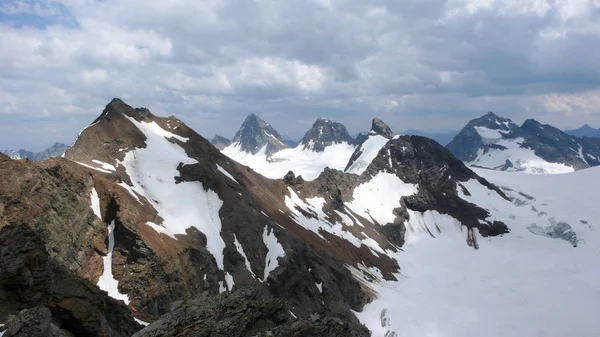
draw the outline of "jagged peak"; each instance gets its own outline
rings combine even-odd
[[[372,123],[370,134],[375,134],[380,135],[386,138],[391,139],[394,135],[394,134],[391,129],[385,122],[378,118],[373,118]]]
[[[354,139],[349,134],[346,128],[343,124],[329,120],[325,118],[319,117],[315,121],[310,129],[305,134],[300,143],[300,144],[304,145],[304,149],[313,150],[321,153],[326,147],[335,144],[345,143],[354,144]]]
[[[284,143],[282,138],[278,132],[268,123],[252,112],[246,118],[233,138],[233,142],[238,144],[243,151],[256,154],[264,147],[267,146],[267,156],[289,146]]]

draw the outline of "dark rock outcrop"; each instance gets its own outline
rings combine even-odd
[[[318,118],[310,129],[306,133],[300,142],[304,149],[309,149],[318,152],[322,152],[328,146],[335,144],[339,144],[343,143],[354,144],[355,140],[350,136],[346,128],[343,124],[335,122],[322,118]]]
[[[215,296],[203,296],[187,302],[134,335],[134,337],[174,336],[181,337],[189,336],[234,337],[259,336],[350,336],[370,336],[369,331],[363,327],[353,326],[342,320],[324,313],[315,313],[297,318],[293,316],[292,309],[285,300],[263,298],[256,287],[250,286],[241,288],[236,291]]]
[[[266,151],[267,155],[270,155],[281,150],[289,147],[283,140],[278,132],[269,124],[254,114],[250,114],[236,133],[233,139],[233,143],[238,143],[243,151],[255,154],[256,153],[266,146]]]
[[[2,305],[0,309],[0,319],[12,314],[20,313],[19,318],[9,321],[8,335],[19,332],[13,325],[29,329],[33,332],[37,329],[56,327],[55,331],[64,330],[75,336],[130,336],[141,328],[133,319],[129,310],[122,302],[113,299],[88,281],[77,276],[56,262],[46,250],[46,245],[41,233],[26,224],[8,224],[0,229],[0,301]],[[32,309],[28,312],[21,312],[23,309]],[[47,316],[51,313],[51,319]],[[46,308],[36,308],[41,306]]]
[[[28,310],[24,309],[16,316],[11,316],[7,324],[8,327],[2,336],[5,337],[75,337],[71,333],[60,329],[52,323],[52,315],[49,309],[45,307],[36,307]]]
[[[372,121],[372,126],[369,134],[373,134],[380,135],[386,138],[390,139],[395,136],[394,135],[394,134],[389,126],[379,118],[374,118]]]
[[[500,189],[477,175],[437,142],[428,138],[417,136],[401,136],[388,142],[373,161],[361,179],[366,180],[380,172],[388,172],[396,174],[404,182],[418,185],[418,194],[401,198],[405,208],[415,211],[424,212],[428,210],[435,210],[443,214],[447,214],[458,220],[465,226],[469,228],[478,228],[482,236],[494,236],[509,232],[507,226],[500,222],[488,220],[489,212],[459,197],[457,190],[463,186],[459,183],[474,179],[503,198],[509,200]],[[398,215],[402,215],[402,210],[399,210]],[[402,229],[395,229],[396,234]]]

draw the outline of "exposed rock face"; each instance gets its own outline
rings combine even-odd
[[[50,310],[45,307],[36,307],[29,310],[25,309],[20,312],[18,316],[12,316],[8,322],[8,329],[4,332],[3,337],[73,337],[73,335],[66,331],[58,328],[52,322],[52,316]]]
[[[306,133],[300,142],[304,149],[309,149],[318,152],[322,152],[327,146],[344,143],[353,144],[354,140],[348,133],[347,129],[343,124],[335,122],[322,118],[318,118],[310,129]]]
[[[370,134],[375,134],[380,135],[386,138],[391,139],[394,135],[394,134],[388,125],[380,119],[375,117],[372,121],[372,125],[371,129]]]
[[[483,117],[472,120],[463,129],[446,147],[458,158],[473,165],[502,170],[524,170],[523,166],[528,166],[526,154],[520,159],[518,152],[522,152],[522,149],[528,149],[533,152],[529,157],[534,155],[549,163],[557,163],[572,167],[576,170],[597,165],[600,161],[600,139],[590,138],[581,139],[567,134],[560,130],[549,125],[544,125],[532,119],[526,120],[520,128],[510,120],[499,117],[490,112]],[[485,161],[486,156],[499,156],[495,166],[489,166]]]
[[[20,327],[32,333],[51,327],[56,336],[69,335],[59,331],[64,330],[75,336],[130,336],[141,328],[133,319],[130,312],[123,303],[111,298],[88,281],[78,277],[55,261],[46,250],[46,245],[41,233],[26,224],[7,224],[0,231],[0,299],[3,304],[0,310],[0,316],[4,319],[9,315],[25,309],[33,309],[28,312],[21,312],[20,317],[9,322],[7,335],[18,335]]]
[[[278,132],[269,124],[254,114],[250,114],[243,123],[242,125],[233,138],[233,143],[237,143],[243,151],[255,154],[256,153],[266,146],[266,153],[269,155],[289,147],[282,139]]]
[[[261,298],[260,293],[256,287],[249,286],[240,289],[230,294],[225,293],[215,297],[209,297],[203,296],[187,302],[134,335],[134,337],[167,336],[179,337],[190,336],[220,336],[225,337],[270,336],[371,336],[367,328],[351,326],[344,321],[330,316],[325,313],[315,313],[294,319],[289,303],[283,300]]]
[[[223,137],[217,134],[212,140],[211,143],[212,144],[217,148],[220,150],[221,150],[230,145],[231,145],[232,141],[229,139],[225,137]]]

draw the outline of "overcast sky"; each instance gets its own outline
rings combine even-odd
[[[299,139],[316,117],[322,116],[345,123],[351,132],[367,130],[374,115],[383,119],[396,131],[412,128],[440,131],[460,128],[469,120],[490,110],[519,122],[529,117],[567,129],[587,123],[600,128],[600,0],[292,0],[179,0],[175,1],[121,0],[1,0],[0,5],[0,148],[42,149],[56,141],[71,143],[82,128],[94,120],[113,97],[120,97],[133,106],[145,106],[158,115],[175,115],[209,139],[216,133],[231,137],[248,113],[257,113],[282,133]]]

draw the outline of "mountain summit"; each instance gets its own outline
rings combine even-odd
[[[362,174],[367,167],[378,154],[380,150],[388,141],[395,136],[388,125],[380,119],[374,118],[372,121],[371,129],[369,133],[363,136],[361,142],[350,158],[344,172],[359,174]]]
[[[318,118],[304,136],[300,142],[304,149],[309,149],[318,152],[322,152],[327,146],[344,143],[353,144],[354,140],[349,134],[346,128],[343,124],[331,121],[324,118]]]
[[[600,138],[600,128],[597,129],[593,128],[587,124],[586,124],[581,127],[577,129],[569,130],[565,130],[565,133],[577,137],[591,137]]]
[[[269,155],[289,147],[289,146],[285,144],[279,133],[268,123],[263,120],[255,114],[250,114],[245,120],[233,138],[233,143],[241,148],[242,151],[255,154],[262,150],[266,145],[266,154]]]
[[[544,125],[533,119],[526,120],[520,127],[509,119],[500,117],[489,111],[485,116],[471,120],[446,147],[458,158],[470,165],[501,170],[522,171],[534,173],[562,173],[598,165],[600,158],[600,141],[592,138],[579,138],[571,136],[560,130],[550,125]]]

